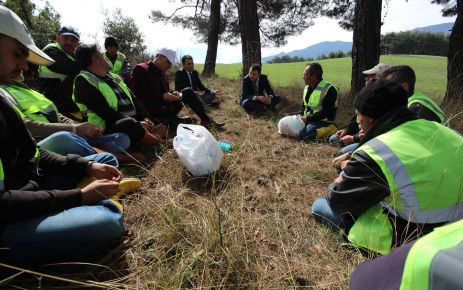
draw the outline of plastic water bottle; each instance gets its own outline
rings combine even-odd
[[[231,145],[228,141],[223,140],[219,140],[221,141],[218,141],[218,144],[222,150],[222,151],[227,153],[231,151],[232,146]]]

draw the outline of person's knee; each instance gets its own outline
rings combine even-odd
[[[120,153],[129,148],[131,143],[128,135],[124,133],[116,133],[105,145],[106,149],[110,152],[115,153]]]
[[[117,159],[113,154],[109,153],[99,153],[97,154],[86,156],[86,159],[94,161],[100,163],[111,165],[115,167],[119,167],[119,163]]]
[[[331,145],[331,143],[339,142],[339,139],[337,135],[335,134],[334,134],[330,136],[328,141]]]
[[[253,112],[253,108],[254,109],[252,104],[251,101],[247,100],[243,100],[241,104],[241,105],[246,112],[249,113]]]
[[[274,95],[272,99],[272,105],[274,105],[274,106],[280,103],[281,101],[281,97],[277,95]]]
[[[299,135],[299,139],[304,141],[308,140],[312,141],[316,139],[316,128],[313,126],[309,124],[303,129]]]
[[[324,198],[317,198],[312,205],[311,209],[312,215],[317,216],[323,216],[327,213],[326,212],[327,207],[329,207],[327,200]]]
[[[187,101],[187,102],[194,98],[197,98],[196,94],[189,86],[181,91],[182,95],[182,100]]]
[[[122,234],[124,229],[122,219],[122,214],[119,210],[110,208],[104,205],[98,205],[94,207],[96,212],[94,215],[93,221],[85,230],[88,232],[92,232],[94,241],[92,241],[101,245],[96,248],[103,248],[111,245],[116,243],[120,238]]]

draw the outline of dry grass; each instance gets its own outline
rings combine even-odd
[[[166,151],[160,160],[156,161],[144,179],[144,186],[140,194],[125,201],[128,245],[123,257],[130,273],[123,282],[127,288],[151,289],[157,287],[164,289],[178,288],[279,289],[301,287],[312,289],[342,289],[346,288],[351,271],[363,258],[358,254],[340,247],[338,236],[317,225],[308,213],[314,199],[324,194],[326,186],[335,178],[336,174],[329,164],[335,149],[324,144],[304,143],[281,137],[276,132],[276,124],[279,117],[248,118],[238,104],[239,82],[217,79],[207,81],[224,90],[221,109],[211,112],[215,119],[227,122],[227,132],[213,132],[217,139],[226,139],[233,144],[232,152],[225,155],[220,172],[208,178],[196,178],[188,175],[172,149]],[[299,107],[301,88],[287,88],[277,91],[288,97],[288,104],[282,111],[295,111]]]
[[[337,149],[322,143],[305,143],[282,137],[276,133],[276,125],[281,115],[258,118],[248,118],[238,104],[239,82],[220,79],[208,79],[207,83],[223,90],[221,109],[210,112],[216,120],[226,122],[227,132],[213,132],[217,140],[225,139],[233,143],[232,151],[224,156],[220,171],[208,178],[197,178],[190,176],[180,162],[174,150],[165,148],[151,165],[135,170],[131,168],[125,170],[143,178],[143,189],[124,200],[126,233],[122,245],[98,262],[108,268],[88,265],[78,267],[75,274],[68,272],[69,266],[62,266],[59,276],[81,281],[100,281],[99,287],[116,289],[174,289],[178,288],[273,289],[282,289],[303,287],[307,289],[346,289],[351,272],[364,259],[360,254],[341,247],[339,236],[318,225],[309,215],[311,203],[318,197],[324,195],[327,185],[337,176],[329,162]],[[289,100],[282,112],[296,111],[299,107],[302,86],[276,90]],[[86,288],[98,286],[93,282],[83,286],[67,281],[65,287]],[[33,273],[32,283],[25,288],[40,287],[36,277],[47,278]],[[341,114],[342,123],[348,121],[351,110]],[[53,282],[49,288],[63,288],[63,282]],[[50,273],[49,268],[41,268],[42,272]]]

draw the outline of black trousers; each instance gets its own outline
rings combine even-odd
[[[246,100],[241,100],[241,105],[245,110],[248,114],[252,114],[257,113],[260,111],[267,110],[273,110],[276,105],[281,102],[281,97],[276,95],[271,99],[271,104],[269,105],[265,104],[258,100],[252,100],[244,99]]]

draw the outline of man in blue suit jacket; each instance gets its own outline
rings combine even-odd
[[[261,66],[258,64],[253,64],[250,68],[248,75],[244,77],[242,82],[240,104],[245,110],[249,114],[254,114],[264,110],[270,110],[274,111],[275,106],[281,101],[281,97],[274,94],[274,92],[270,85],[270,84],[266,75],[261,74]]]

